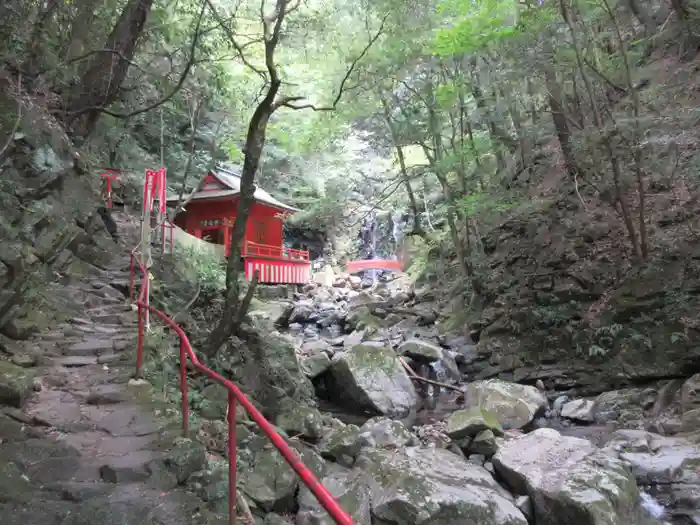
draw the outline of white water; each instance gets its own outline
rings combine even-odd
[[[665,507],[658,502],[654,497],[647,493],[642,491],[640,494],[641,504],[654,518],[661,519],[665,516]]]

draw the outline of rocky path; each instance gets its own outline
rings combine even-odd
[[[178,475],[171,467],[176,463],[165,448],[172,443],[172,428],[175,418],[166,419],[144,394],[144,386],[130,380],[134,368],[137,327],[136,313],[126,301],[129,283],[129,242],[133,240],[134,225],[117,216],[123,239],[117,249],[112,265],[81,282],[67,284],[77,301],[83,304],[83,314],[33,340],[24,353],[15,355],[12,360],[20,368],[4,363],[15,375],[12,384],[20,401],[15,408],[5,410],[0,421],[0,472],[0,522],[6,525],[34,523],[63,525],[161,523],[171,525],[196,523],[201,500],[176,489]]]

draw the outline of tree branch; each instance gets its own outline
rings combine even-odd
[[[311,109],[314,111],[334,111],[341,99],[345,91],[345,86],[358,64],[366,55],[370,49],[383,33],[386,22],[389,16],[388,12],[382,20],[379,28],[375,34],[370,38],[367,44],[362,51],[352,62],[345,74],[340,84],[338,91],[334,100],[330,106],[317,106],[311,103],[298,105],[292,103],[306,98],[302,96],[287,96],[281,97],[274,103],[274,109],[281,107],[285,107],[296,110]]]
[[[20,72],[17,77],[17,116],[14,124],[9,133],[8,139],[0,151],[0,159],[10,146],[14,140],[15,135],[20,125],[22,117],[22,99],[21,101],[22,76]]]
[[[192,67],[196,62],[195,57],[197,45],[201,34],[200,28],[207,2],[203,2],[197,21],[194,34],[191,43],[188,61],[176,85],[171,92],[161,99],[145,107],[126,113],[115,112],[101,106],[94,106],[85,108],[69,113],[65,114],[75,116],[92,111],[97,111],[119,119],[128,119],[134,116],[145,113],[157,108],[171,99],[179,92],[188,76]]]
[[[267,83],[268,79],[265,71],[252,64],[246,57],[244,53],[245,47],[261,40],[252,40],[242,45],[237,42],[235,35],[230,27],[225,22],[224,18],[219,13],[213,5],[210,0],[206,0],[205,4],[207,5],[213,16],[224,33],[237,54],[242,63],[252,71],[261,77],[263,82]]]

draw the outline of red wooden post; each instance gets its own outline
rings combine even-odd
[[[237,407],[235,395],[229,389],[228,394],[228,408],[227,412],[228,428],[228,450],[229,472],[229,525],[236,525],[236,505],[237,507],[236,494],[237,461],[236,424],[236,409]]]
[[[134,283],[135,271],[134,256],[133,251],[130,255],[130,288],[129,286],[130,293],[129,297],[133,299],[134,293]]]
[[[187,359],[185,343],[184,339],[180,338],[179,352],[180,354],[180,377],[181,399],[181,403],[183,422],[183,437],[187,437],[189,433],[189,408],[188,399],[187,376]]]
[[[106,181],[107,204],[107,208],[113,208],[112,195],[112,180],[120,180],[118,175],[111,173],[100,173],[100,177]]]
[[[137,352],[136,372],[135,377],[140,378],[141,374],[141,370],[143,358],[144,334],[144,329],[143,308],[140,303],[140,299],[138,299],[138,329]]]

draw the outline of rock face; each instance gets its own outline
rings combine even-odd
[[[94,211],[98,204],[98,178],[88,173],[84,162],[59,124],[37,104],[25,103],[22,109],[22,118],[7,151],[3,155],[0,190],[0,237],[3,241],[0,250],[0,332],[14,339],[26,339],[67,312],[66,304],[70,303],[63,290],[45,282],[45,276],[51,276],[58,272],[81,276],[93,263],[106,263],[114,244],[104,231],[104,225]],[[17,101],[7,93],[16,93],[4,71],[0,71],[0,108],[17,108]],[[3,113],[0,117],[0,135],[8,137],[15,121]],[[99,242],[95,236],[96,232],[101,232]]]
[[[649,380],[680,377],[696,367],[700,356],[700,332],[698,326],[700,307],[698,262],[700,249],[694,232],[700,231],[700,217],[694,197],[681,204],[671,204],[675,197],[662,191],[649,202],[650,237],[658,240],[643,268],[627,270],[632,265],[619,244],[627,242],[624,227],[609,206],[594,200],[587,212],[569,195],[558,194],[552,204],[534,213],[515,214],[484,236],[484,248],[488,258],[488,281],[493,300],[469,326],[480,334],[477,358],[470,369],[481,378],[501,377],[532,383],[541,378],[549,389],[576,389],[579,396],[590,396]],[[442,282],[453,283],[456,276],[447,275]]]
[[[540,412],[544,412],[548,405],[546,397],[535,387],[492,379],[494,380],[477,381],[471,382],[467,387],[465,394],[465,402],[467,406],[483,408],[492,413],[503,428],[521,428],[529,424]]]
[[[361,407],[394,418],[406,418],[415,407],[417,400],[416,392],[412,382],[393,351],[385,347],[365,344],[361,344],[353,347],[350,351],[339,353],[334,356],[330,371],[339,389]]]
[[[563,523],[575,523],[579,525],[651,525],[658,522],[647,513],[640,504],[640,496],[634,477],[622,461],[598,450],[587,440],[563,436],[553,429],[539,429],[529,434],[509,441],[501,445],[492,462],[496,471],[516,494],[529,496],[532,502],[535,519],[538,525],[559,525]]]

